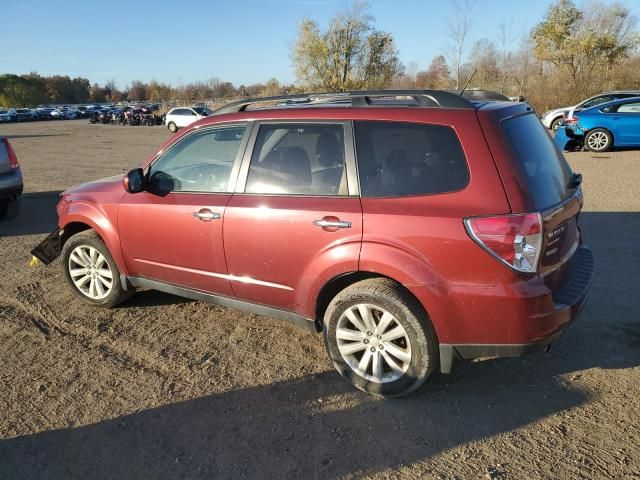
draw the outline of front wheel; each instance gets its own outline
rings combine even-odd
[[[175,123],[173,122],[169,122],[168,127],[168,128],[171,133],[175,133],[178,129]]]
[[[610,149],[613,143],[613,138],[610,132],[604,129],[600,128],[596,128],[596,129],[589,131],[586,136],[584,142],[587,149],[593,152],[602,152],[606,151]]]
[[[120,280],[120,273],[114,260],[103,241],[94,230],[88,230],[77,234],[68,239],[63,248],[61,254],[63,274],[74,295],[88,305],[110,308],[129,298],[132,292],[123,290]]]
[[[329,355],[335,367],[341,375],[348,379],[359,389],[372,394],[388,397],[407,395],[421,386],[437,366],[437,337],[431,322],[415,299],[398,284],[388,279],[370,279],[355,283],[342,291],[330,302],[324,317],[324,340]]]

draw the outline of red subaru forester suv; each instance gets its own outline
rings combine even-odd
[[[393,91],[389,90],[245,100],[224,106],[210,116],[175,134],[139,168],[130,173],[77,186],[64,192],[58,205],[59,227],[32,252],[46,264],[61,255],[64,276],[75,296],[94,306],[111,307],[128,298],[138,288],[149,288],[282,319],[324,334],[327,351],[337,370],[361,390],[384,396],[404,395],[418,388],[439,364],[441,372],[450,372],[454,359],[487,356],[515,356],[547,348],[569,325],[585,303],[593,271],[593,258],[581,237],[578,218],[582,206],[581,175],[574,174],[527,103],[512,103],[491,92]]]

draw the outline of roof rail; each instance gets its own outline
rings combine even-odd
[[[215,115],[245,111],[251,105],[256,105],[273,102],[279,103],[278,107],[282,106],[318,104],[351,103],[352,107],[376,106],[376,99],[392,97],[411,97],[418,107],[436,107],[472,109],[476,108],[472,100],[507,100],[509,99],[495,92],[476,90],[465,91],[461,97],[459,91],[431,90],[414,90],[382,90],[339,92],[309,93],[244,99],[230,103],[219,108],[214,111]]]

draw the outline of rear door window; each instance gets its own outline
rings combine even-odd
[[[250,164],[245,192],[256,194],[281,194],[323,196],[348,194],[345,166],[344,127],[340,124],[266,124],[260,127]]]
[[[529,113],[503,120],[503,128],[509,142],[517,157],[530,193],[537,209],[544,209],[561,202],[570,196],[572,192],[569,187],[573,173],[565,159],[539,120],[533,113]]]
[[[463,189],[469,183],[469,172],[466,159],[459,140],[453,129],[447,126],[396,122],[356,121],[354,125],[361,193],[365,197],[394,197],[439,194]]]

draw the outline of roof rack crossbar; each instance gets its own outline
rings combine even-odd
[[[298,103],[302,105],[314,102],[331,104],[332,103],[346,103],[350,100],[352,107],[360,107],[375,106],[375,99],[390,97],[411,97],[419,107],[440,107],[474,109],[474,105],[470,99],[476,99],[478,90],[465,91],[462,97],[459,92],[440,90],[370,90],[368,91],[308,93],[244,99],[227,104],[215,110],[214,114],[236,113],[244,111],[251,105],[258,105],[273,102],[282,105],[292,105]]]

